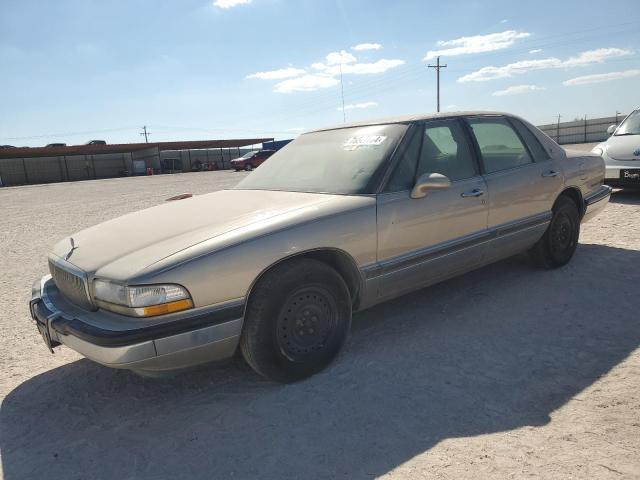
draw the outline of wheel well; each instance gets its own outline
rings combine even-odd
[[[324,248],[302,252],[285,258],[271,265],[262,272],[254,281],[250,289],[247,297],[249,297],[253,288],[263,275],[278,265],[301,258],[310,258],[324,263],[335,269],[345,282],[349,290],[352,300],[354,311],[358,308],[360,297],[362,278],[356,263],[350,255],[341,250],[330,248]]]
[[[578,208],[580,215],[580,219],[585,214],[585,208],[583,198],[581,193],[579,189],[574,187],[569,187],[562,191],[558,198],[564,196],[570,198],[575,203]]]

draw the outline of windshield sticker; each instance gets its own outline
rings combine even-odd
[[[371,135],[367,136],[350,137],[343,145],[343,149],[348,151],[357,149],[362,148],[371,148],[380,146],[387,138],[386,136],[376,135]]]

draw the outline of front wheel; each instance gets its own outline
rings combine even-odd
[[[247,166],[246,164],[244,168],[245,170],[246,171],[251,171],[253,170],[253,166],[251,164],[247,164]]]
[[[546,269],[557,268],[566,265],[572,257],[577,247],[580,230],[580,215],[577,206],[573,200],[565,196],[561,196],[554,207],[551,221],[544,235],[530,250],[530,255],[536,265]]]
[[[312,259],[293,259],[275,267],[261,278],[251,293],[246,310],[245,323],[240,343],[242,354],[249,365],[258,373],[269,379],[281,382],[293,382],[310,376],[322,370],[336,357],[345,341],[351,326],[351,300],[349,291],[343,279],[334,269],[323,263]]]

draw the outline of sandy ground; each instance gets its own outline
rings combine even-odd
[[[77,230],[124,213],[156,204],[168,197],[182,192],[202,193],[235,184],[244,173],[213,172],[0,189],[0,280],[1,372],[0,448],[4,479],[165,478],[305,478],[494,478],[605,479],[640,478],[640,193],[617,193],[603,214],[583,228],[577,255],[567,267],[552,272],[533,269],[524,258],[516,257],[359,314],[343,355],[328,370],[306,381],[284,386],[263,381],[239,360],[166,379],[147,379],[95,365],[66,348],[48,354],[29,318],[27,305],[32,281],[46,272],[46,253],[57,239]]]

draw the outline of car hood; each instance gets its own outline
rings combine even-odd
[[[640,135],[630,135],[626,136],[611,136],[604,144],[607,155],[613,159],[618,160],[640,160]]]
[[[62,258],[91,275],[103,276],[117,280],[125,280],[151,265],[192,246],[234,232],[264,232],[294,223],[301,222],[321,216],[326,204],[346,203],[345,207],[357,206],[357,197],[348,197],[337,195],[289,192],[246,190],[224,190],[183,200],[169,202],[108,221],[79,232],[60,241],[53,249],[53,255]],[[328,210],[335,211],[335,206]]]

